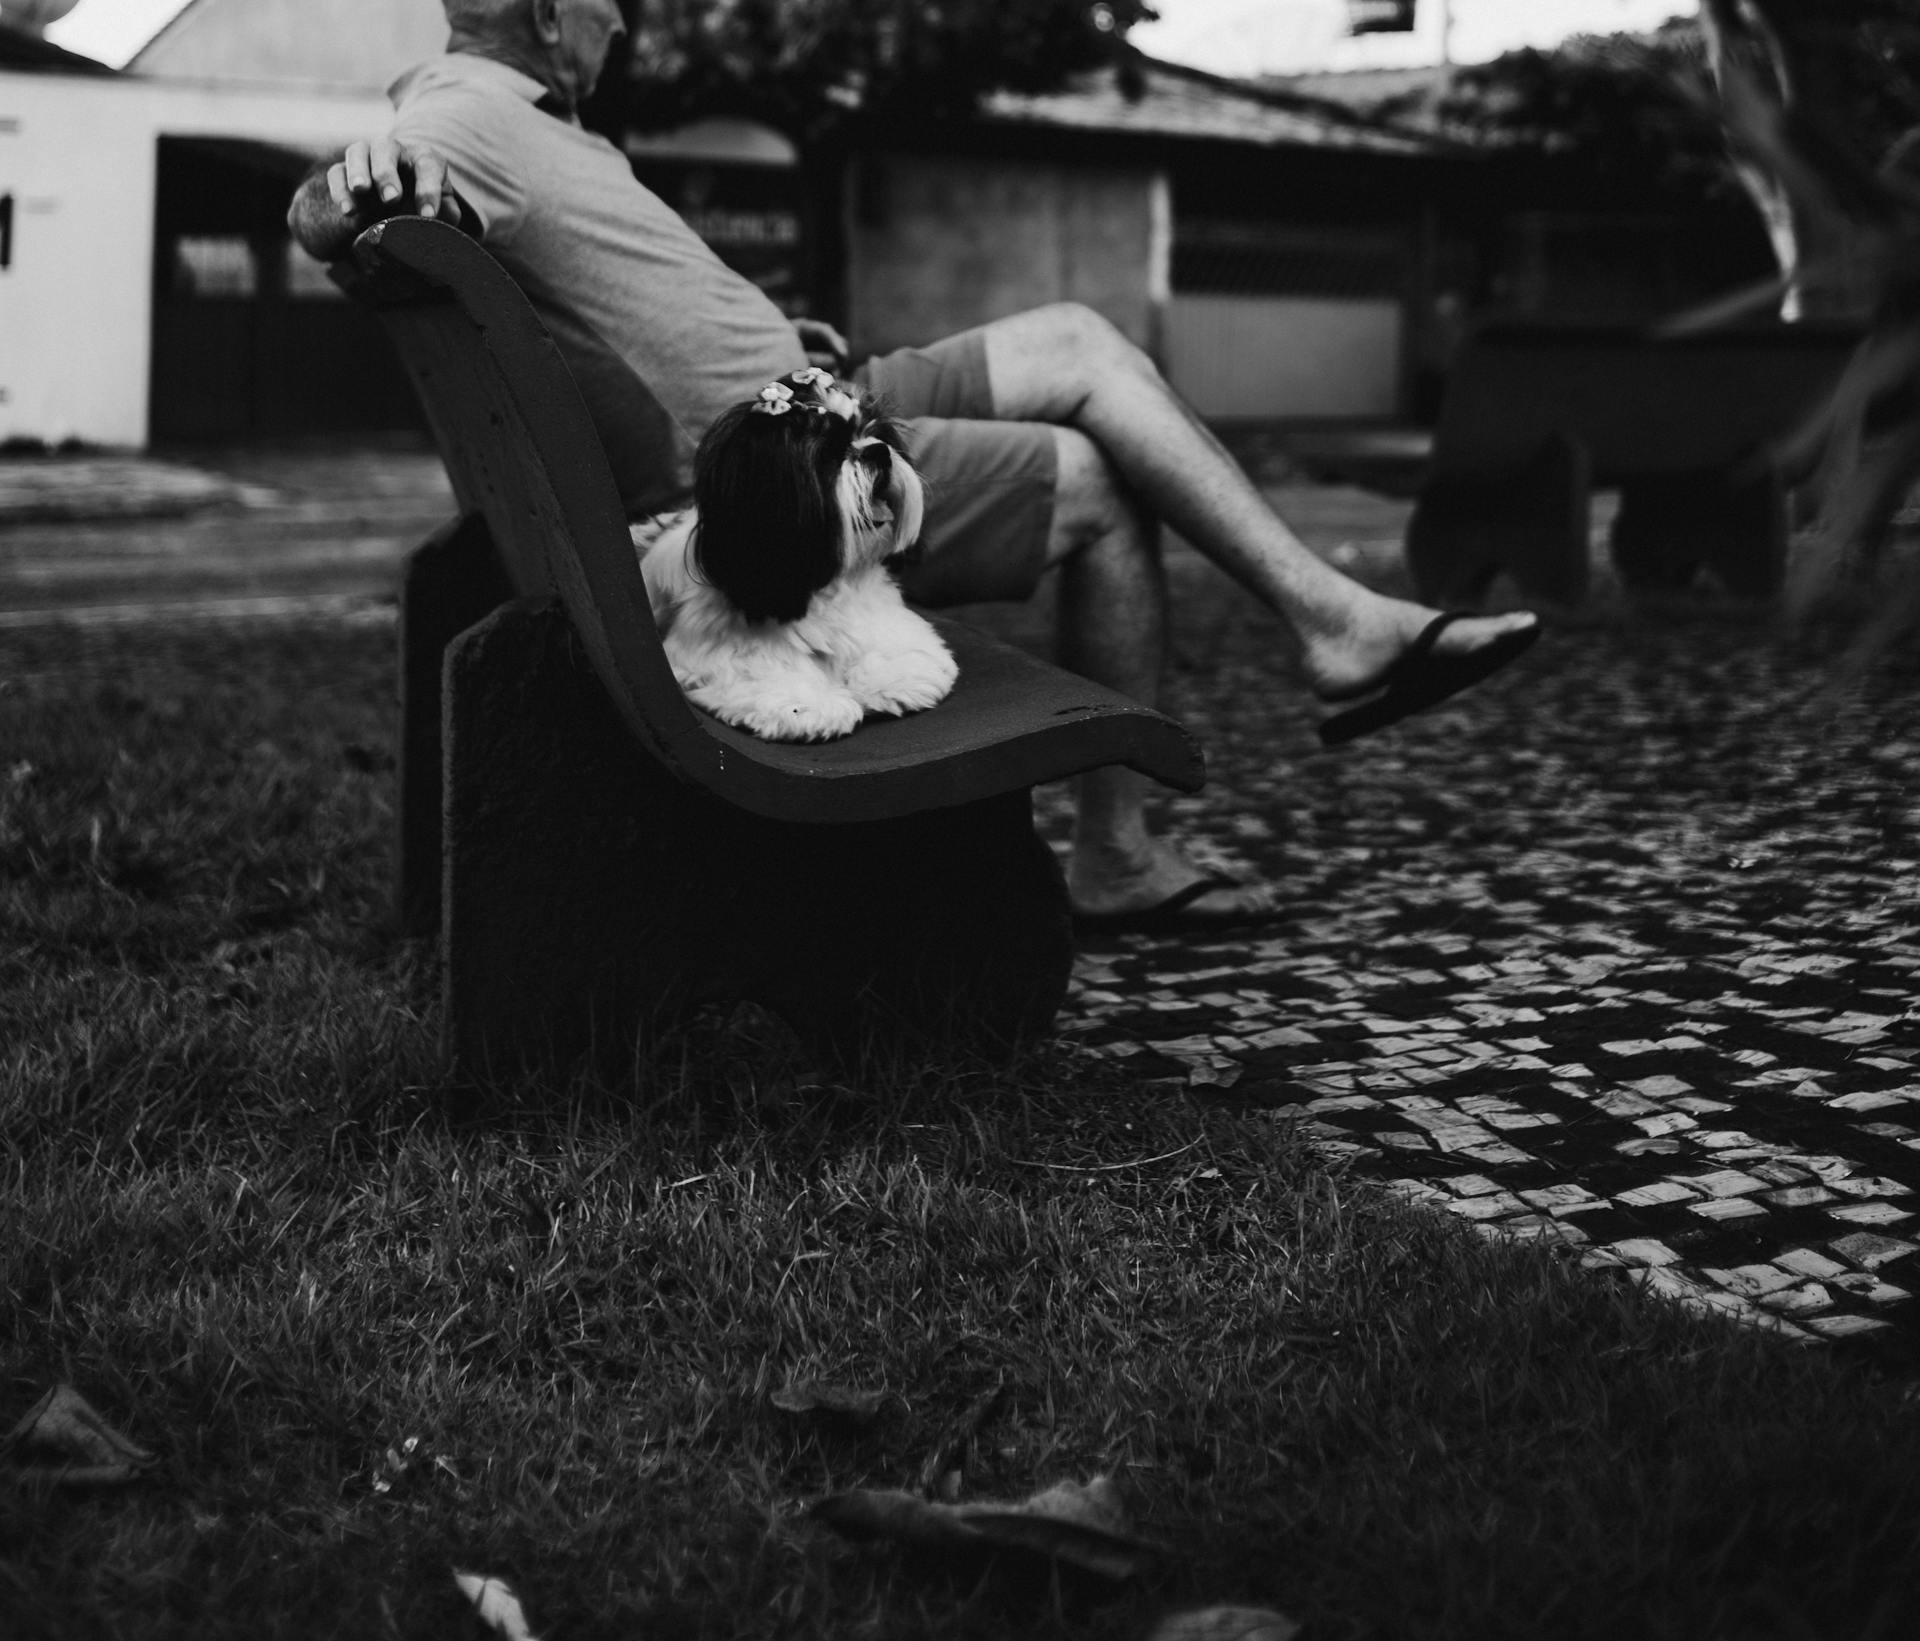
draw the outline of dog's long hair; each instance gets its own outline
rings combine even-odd
[[[790,622],[804,616],[814,595],[845,571],[853,570],[863,542],[875,538],[883,504],[897,513],[889,538],[908,543],[919,534],[920,485],[910,480],[902,429],[870,399],[853,397],[819,370],[803,370],[764,390],[760,399],[731,407],[712,424],[696,451],[694,470],[697,517],[692,556],[697,571],[751,622]]]

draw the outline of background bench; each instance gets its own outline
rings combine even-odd
[[[449,225],[401,218],[368,229],[336,276],[381,316],[417,389],[462,513],[410,558],[403,590],[398,901],[404,928],[440,934],[447,1050],[476,1072],[593,1055],[617,1073],[643,1028],[709,999],[751,999],[776,1009],[819,1049],[844,1057],[883,1044],[959,1041],[1001,1048],[1044,1031],[1064,996],[1073,951],[1059,864],[1031,825],[1032,785],[1116,762],[1189,792],[1204,780],[1198,747],[1175,721],[952,621],[937,621],[961,669],[954,693],[931,712],[869,723],[845,739],[810,745],[764,742],[720,723],[687,703],[664,659],[608,462],[566,364],[516,285],[479,246]]]
[[[1429,468],[1405,536],[1408,565],[1420,595],[1430,603],[1473,603],[1503,569],[1528,597],[1574,606],[1588,590],[1591,492],[1617,486],[1621,499],[1610,540],[1621,580],[1634,588],[1679,589],[1705,567],[1737,595],[1769,596],[1780,586],[1789,529],[1787,490],[1807,475],[1781,471],[1776,446],[1832,388],[1862,334],[1853,326],[1812,322],[1742,326],[1674,339],[1653,338],[1643,327],[1506,322],[1483,327],[1467,341],[1450,376]]]

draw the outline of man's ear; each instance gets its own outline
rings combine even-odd
[[[535,36],[542,44],[551,46],[558,43],[561,37],[561,15],[562,0],[531,0],[532,17]]]

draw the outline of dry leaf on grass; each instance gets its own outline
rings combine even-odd
[[[800,1381],[773,1392],[769,1399],[772,1407],[794,1415],[822,1414],[859,1422],[871,1421],[893,1398],[892,1393],[884,1390],[860,1390],[819,1381]]]
[[[479,1619],[507,1641],[536,1641],[527,1624],[521,1604],[509,1585],[504,1580],[455,1570],[453,1576],[458,1587],[474,1607]]]
[[[1133,1534],[1116,1486],[1103,1476],[1084,1486],[1064,1481],[1020,1503],[940,1504],[897,1490],[857,1490],[824,1499],[813,1507],[813,1514],[845,1536],[858,1539],[881,1538],[927,1550],[977,1554],[994,1550],[1015,1550],[1051,1558],[1115,1580],[1136,1576],[1160,1553],[1160,1547]]]
[[[1292,1641],[1302,1628],[1299,1623],[1269,1609],[1233,1606],[1216,1606],[1169,1615],[1152,1632],[1146,1641]]]
[[[12,1462],[21,1476],[73,1485],[114,1485],[134,1480],[155,1462],[155,1456],[116,1431],[73,1387],[61,1384],[48,1392],[23,1418],[0,1445],[0,1454]]]

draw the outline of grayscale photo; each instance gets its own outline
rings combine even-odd
[[[0,1638],[147,1641],[665,1641],[1902,1641],[1920,1614],[1920,0],[0,0]]]

